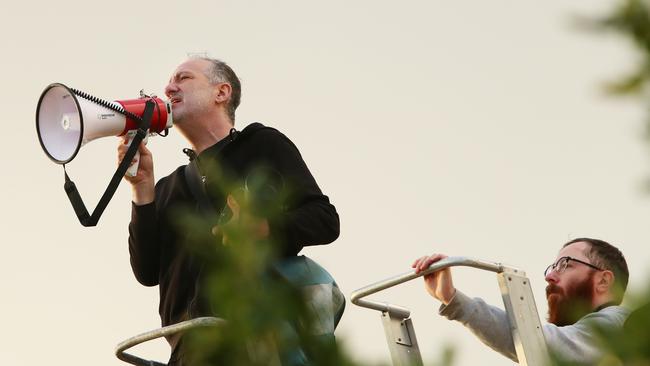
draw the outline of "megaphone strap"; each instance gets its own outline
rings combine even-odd
[[[125,155],[120,163],[99,202],[91,215],[89,215],[88,211],[74,183],[68,175],[64,164],[65,179],[64,188],[79,220],[82,225],[88,227],[96,226],[104,210],[110,201],[136,153],[140,144],[146,135],[150,126],[155,106],[154,101],[147,101],[142,117],[137,117],[141,122],[137,131]]]

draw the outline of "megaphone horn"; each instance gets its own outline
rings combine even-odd
[[[138,128],[145,105],[148,100],[154,101],[156,105],[149,130],[150,133],[161,133],[173,125],[171,103],[156,97],[149,97],[127,100],[117,100],[113,102],[109,102],[72,88],[60,83],[54,83],[46,87],[39,99],[36,112],[36,126],[40,144],[49,158],[58,164],[65,164],[73,160],[81,146],[97,138],[108,136],[120,136]]]

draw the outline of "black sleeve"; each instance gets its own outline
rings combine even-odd
[[[289,193],[286,210],[278,218],[270,218],[269,222],[272,237],[285,243],[286,254],[295,255],[305,246],[328,244],[337,239],[339,235],[339,217],[335,207],[331,204],[328,197],[322,193],[296,146],[285,136],[276,130],[272,129],[266,129],[257,133],[256,137],[262,139],[258,146],[263,146],[262,151],[266,161],[284,177]]]
[[[132,204],[132,212],[131,221],[129,225],[129,237],[128,241],[129,245],[130,261],[133,272],[136,278],[142,285],[149,286],[153,286],[158,285],[159,279],[160,251],[160,239],[158,234],[157,219],[155,202],[140,206]]]

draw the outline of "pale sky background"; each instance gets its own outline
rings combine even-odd
[[[127,226],[130,216],[130,189],[124,181],[95,229],[80,226],[63,190],[63,171],[41,151],[34,125],[35,108],[41,91],[51,82],[61,82],[108,100],[136,98],[140,89],[161,95],[171,71],[191,52],[204,52],[229,62],[243,81],[243,101],[237,115],[237,128],[258,120],[280,129],[296,143],[317,180],[341,216],[341,236],[334,244],[303,251],[329,269],[347,296],[355,289],[408,270],[413,258],[436,251],[508,263],[529,272],[541,316],[545,316],[543,269],[554,259],[561,244],[576,236],[599,237],[621,247],[629,262],[632,289],[648,285],[650,196],[640,188],[650,174],[649,147],[642,139],[644,111],[638,102],[608,98],[599,89],[603,82],[627,70],[635,55],[624,38],[583,32],[572,25],[573,16],[603,14],[615,1],[516,0],[394,1],[197,1],[175,2],[125,1],[101,2],[64,0],[36,3],[27,1],[6,3],[0,13],[3,86],[0,93],[6,135],[1,146],[5,173],[0,187],[2,246],[0,265],[1,314],[0,355],[1,365],[121,365],[112,353],[117,342],[159,326],[157,288],[142,288],[131,274],[127,246]],[[437,316],[438,303],[426,296],[419,280],[373,297],[410,308],[425,363],[435,361],[446,343],[456,344],[457,365],[507,365],[512,363],[479,343],[463,327]],[[386,363],[390,360],[379,313],[349,304],[336,335],[360,360]],[[68,167],[90,209],[94,208],[115,168],[115,138],[103,138],[86,146]],[[176,130],[169,137],[150,139],[158,179],[186,161],[181,149],[187,145]],[[456,285],[463,291],[502,306],[494,274],[471,269],[455,270]],[[166,361],[169,351],[162,341],[135,350],[142,356]]]

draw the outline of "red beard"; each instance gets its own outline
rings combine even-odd
[[[595,272],[591,271],[586,279],[575,285],[568,287],[564,290],[555,284],[549,284],[546,288],[546,293],[548,305],[548,322],[560,326],[564,326],[573,324],[587,314],[593,311],[592,307],[593,293],[593,280]]]

